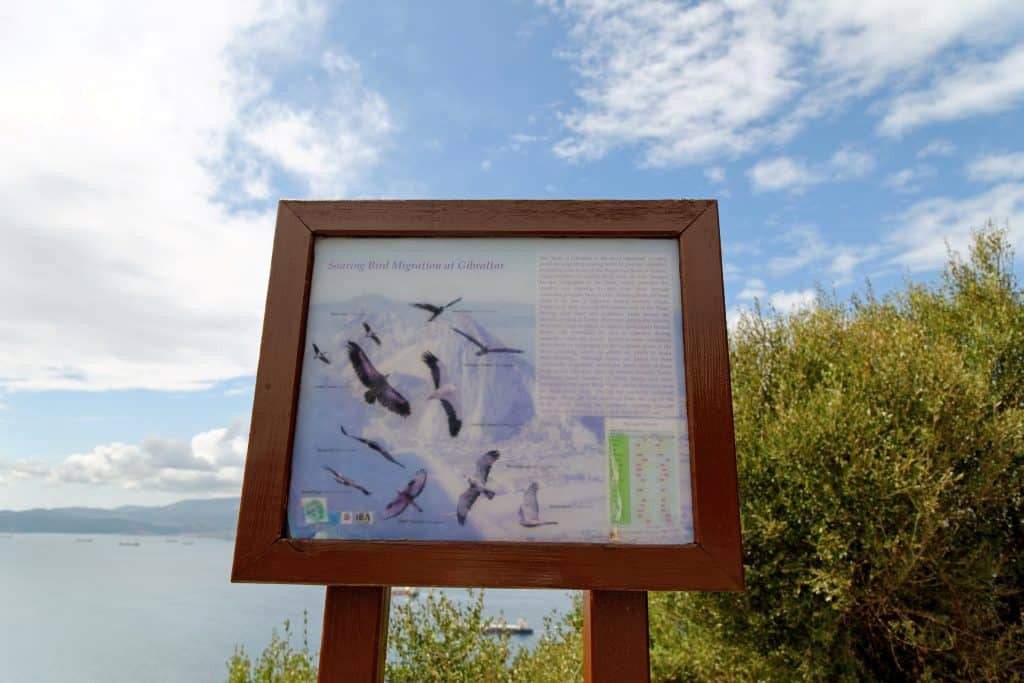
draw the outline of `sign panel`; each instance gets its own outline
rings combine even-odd
[[[315,241],[294,438],[288,505],[288,535],[292,538],[382,540],[685,544],[693,541],[678,243],[672,239],[414,238],[379,239],[324,237]]]
[[[606,201],[451,201],[282,201],[279,206],[232,573],[232,580],[360,586],[392,585],[579,588],[595,590],[741,590],[743,579],[717,203],[710,200]]]

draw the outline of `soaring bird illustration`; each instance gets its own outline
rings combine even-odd
[[[451,301],[446,304],[439,306],[427,303],[412,303],[411,306],[425,310],[432,314],[427,322],[433,321],[447,309],[462,300],[461,296],[456,299]]]
[[[322,468],[330,473],[335,480],[341,485],[357,489],[365,495],[370,496],[370,491],[355,482],[351,479],[341,474],[332,468],[326,465]]]
[[[438,399],[447,417],[449,434],[453,438],[457,436],[463,423],[459,418],[454,404],[455,394],[455,388],[449,381],[445,367],[433,353],[427,351],[422,354],[423,361],[430,369],[435,389],[426,399]]]
[[[406,466],[397,460],[377,442],[372,440],[359,437],[348,433],[342,425],[341,427],[341,432],[346,436],[362,443],[371,449],[377,452],[383,457],[389,461],[403,468]]]
[[[539,507],[537,497],[538,486],[537,482],[532,482],[524,493],[523,500],[518,512],[519,522],[522,526],[529,527],[533,527],[545,525],[555,525],[559,522],[553,521],[541,521],[539,518]]]
[[[465,338],[478,347],[477,356],[482,356],[491,353],[524,353],[521,349],[502,347],[489,347],[467,333],[453,327],[454,331]]]
[[[468,478],[469,486],[461,495],[457,504],[457,517],[459,525],[464,525],[465,521],[470,509],[482,492],[489,499],[493,499],[495,495],[494,491],[484,486],[494,463],[500,456],[499,450],[491,450],[481,456],[477,459],[475,477]]]
[[[326,364],[330,364],[329,358],[323,353],[315,343],[313,343],[314,357]]]
[[[398,391],[388,384],[387,379],[388,375],[381,374],[373,365],[361,347],[350,340],[347,344],[349,357],[356,375],[367,389],[364,395],[365,402],[372,404],[376,401],[389,410],[403,417],[410,415],[410,404]]]
[[[424,512],[415,502],[415,498],[419,496],[425,485],[427,478],[427,473],[425,469],[420,469],[402,490],[397,492],[397,497],[388,504],[382,518],[389,519],[400,515],[407,507],[411,505],[419,511]]]
[[[379,346],[381,345],[381,341],[374,331],[372,329],[368,323],[364,322],[363,321],[362,325],[365,331],[364,337],[368,337],[372,340]]]

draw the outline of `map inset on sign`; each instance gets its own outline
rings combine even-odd
[[[610,539],[622,541],[629,540],[640,541],[659,536],[668,530],[679,527],[681,520],[680,452],[686,449],[685,440],[681,444],[680,436],[685,437],[680,421],[662,420],[610,419],[605,420],[609,474],[608,482],[609,522],[611,526]]]
[[[293,538],[684,544],[693,540],[685,402],[677,242],[668,239],[422,239],[320,238],[315,246],[290,479],[288,535]]]

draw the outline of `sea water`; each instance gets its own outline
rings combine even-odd
[[[233,543],[220,539],[144,537],[109,535],[27,534],[0,537],[0,670],[5,681],[104,683],[137,682],[218,682],[226,680],[226,664],[236,645],[242,645],[254,659],[270,640],[273,628],[281,631],[284,620],[291,620],[294,645],[301,645],[303,612],[308,613],[310,650],[318,652],[325,588],[316,586],[233,584],[229,582]],[[534,636],[513,636],[513,642],[532,646],[553,609],[563,614],[572,606],[569,591],[489,590],[485,592],[485,611],[491,616],[502,614],[511,623],[522,616],[537,630]],[[465,590],[445,590],[454,599],[466,601]],[[395,596],[393,604],[409,599]]]

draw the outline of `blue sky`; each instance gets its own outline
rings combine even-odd
[[[278,198],[630,198],[710,197],[719,199],[730,319],[757,299],[784,312],[812,303],[816,286],[845,297],[869,279],[877,291],[936,276],[949,246],[962,250],[970,230],[990,218],[1008,226],[1018,247],[1024,235],[1024,4],[1018,2],[673,2],[297,3],[241,1],[151,7],[138,3],[18,3],[4,9],[0,30],[0,118],[5,160],[0,175],[0,508],[167,502],[185,497],[238,493],[276,204]]]

